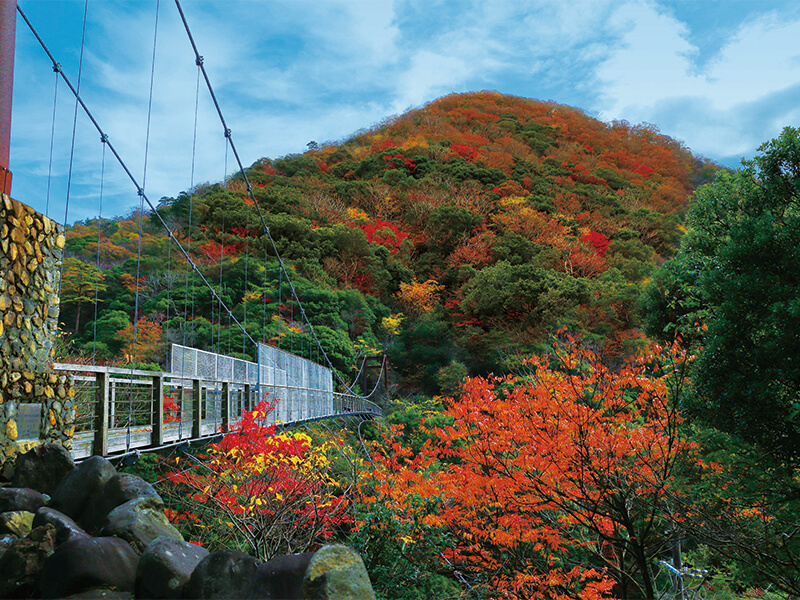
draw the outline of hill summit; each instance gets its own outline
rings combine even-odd
[[[297,286],[314,326],[339,345],[340,368],[346,371],[359,353],[385,350],[405,382],[430,392],[446,391],[448,377],[513,368],[513,354],[534,352],[549,334],[563,327],[595,340],[609,352],[622,352],[641,339],[635,309],[640,290],[657,263],[673,253],[682,233],[681,218],[693,189],[711,178],[716,168],[652,126],[595,120],[576,108],[490,92],[448,95],[338,143],[310,144],[307,153],[259,160],[246,173],[281,256],[289,261],[303,283]],[[266,311],[254,336],[280,340],[282,335],[306,335],[301,322],[287,310],[285,295],[279,299],[280,277],[269,265],[271,250],[242,176],[163,200],[158,211],[185,239],[192,238],[193,254],[212,273],[226,272],[226,295],[236,312]],[[124,239],[109,237],[105,251],[112,278],[125,275]],[[92,246],[88,238],[73,229],[69,241],[76,257]],[[240,276],[260,254],[260,275]],[[194,318],[195,343],[211,342]],[[281,324],[289,324],[289,334],[279,332]]]

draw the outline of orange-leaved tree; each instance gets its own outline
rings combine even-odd
[[[393,436],[365,485],[366,500],[378,509],[392,508],[399,518],[417,525],[404,532],[406,545],[422,543],[428,530],[445,528],[449,542],[439,556],[440,568],[490,597],[545,598],[656,597],[653,572],[657,556],[670,547],[668,523],[674,491],[673,478],[682,458],[690,454],[692,446],[677,433],[680,420],[667,384],[685,359],[677,349],[655,348],[614,371],[600,364],[595,355],[571,342],[566,346],[556,345],[551,356],[529,359],[527,375],[467,379],[461,397],[450,401],[446,414],[453,424],[428,430],[430,439],[416,456]],[[436,499],[436,509],[417,515],[427,504],[410,499]]]
[[[211,444],[202,460],[189,457],[188,462],[178,460],[167,475],[166,493],[175,501],[179,509],[168,511],[168,517],[190,537],[206,544],[234,546],[267,561],[277,555],[309,551],[331,539],[338,528],[349,521],[346,495],[331,476],[326,445],[313,446],[309,435],[297,432],[277,432],[274,425],[263,424],[270,407],[263,401],[251,411],[244,411],[240,420],[219,443]]]

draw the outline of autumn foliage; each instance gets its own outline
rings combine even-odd
[[[233,432],[209,447],[204,460],[177,460],[168,474],[169,493],[183,509],[169,512],[171,520],[182,527],[192,539],[213,544],[230,544],[267,561],[276,555],[309,551],[330,540],[336,529],[348,522],[347,500],[341,491],[336,492],[336,482],[332,479],[325,446],[313,446],[308,435],[297,432],[277,432],[274,425],[264,425],[263,421],[270,407],[262,401],[253,411],[244,411]]]
[[[440,567],[464,578],[471,585],[493,590],[489,597],[534,598],[601,598],[613,592],[624,597],[654,597],[652,561],[669,541],[665,533],[676,466],[691,446],[677,434],[678,418],[667,387],[667,376],[684,359],[674,350],[656,348],[614,372],[601,365],[592,353],[578,347],[556,348],[550,356],[530,359],[527,375],[468,379],[462,397],[450,401],[446,414],[452,424],[428,430],[430,438],[418,455],[402,444],[399,430],[390,431],[385,452],[380,454],[363,490],[376,510],[389,510],[397,518],[416,525],[404,535],[409,546],[422,542],[435,529],[443,529],[450,541],[439,555]]]

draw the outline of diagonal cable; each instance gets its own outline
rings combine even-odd
[[[102,138],[106,139],[106,144],[125,173],[134,185],[139,193],[170,238],[177,246],[205,286],[209,288],[215,299],[222,301],[220,297],[173,233],[144,191],[126,164],[81,97],[61,68],[59,72],[62,79],[67,85],[79,104]],[[17,10],[51,61],[54,67],[58,64],[50,51],[36,30],[19,5],[17,5]],[[231,318],[255,346],[256,342],[245,330],[242,325],[223,302],[226,311]]]
[[[285,274],[292,293],[292,297],[296,300],[303,319],[308,325],[313,338],[324,357],[325,361],[341,384],[351,391],[352,387],[347,384],[338,373],[321,343],[304,309],[284,262],[279,253],[260,206],[253,192],[253,187],[248,178],[233,140],[231,130],[227,124],[205,68],[203,58],[200,54],[179,0],[174,0],[195,55],[195,62],[200,68],[221,123],[226,137],[238,165],[241,174],[246,184],[246,189],[256,209],[264,231],[278,260],[281,270]],[[248,334],[248,338],[252,339]]]

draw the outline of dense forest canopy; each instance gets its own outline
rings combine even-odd
[[[563,326],[594,341],[609,355],[620,355],[642,343],[635,308],[643,286],[659,262],[675,253],[682,231],[681,219],[693,188],[711,178],[717,169],[650,125],[604,124],[574,108],[489,92],[449,95],[334,145],[310,143],[307,153],[257,161],[246,174],[281,257],[287,261],[308,319],[327,344],[336,368],[346,374],[363,354],[388,352],[398,382],[407,388],[438,394],[449,372],[489,373],[513,370],[516,357],[538,349],[549,333]],[[135,352],[139,362],[164,362],[164,344],[171,341],[252,357],[253,348],[193,272],[152,215],[144,215],[144,235],[139,240],[137,214],[119,220],[77,223],[69,230],[62,319],[76,349],[107,361]],[[204,186],[159,202],[158,213],[253,339],[300,350],[311,346],[308,328],[287,288],[241,173],[222,183]],[[137,321],[145,335],[131,348],[134,294],[140,297]]]
[[[723,170],[648,125],[600,122],[571,107],[488,92],[449,95],[339,143],[309,143],[306,153],[259,161],[242,174],[161,200],[155,213],[76,223],[67,233],[61,314],[69,359],[163,365],[170,341],[252,359],[256,339],[316,360],[322,358],[311,330],[345,380],[366,356],[389,355],[391,386],[382,401],[387,418],[359,429],[281,434],[258,423],[266,405],[244,415],[239,432],[208,450],[211,470],[198,475],[174,461],[165,465],[174,523],[211,546],[223,540],[266,558],[340,538],[360,550],[380,598],[685,598],[710,589],[720,599],[800,596],[798,330],[800,318],[797,270],[800,131],[788,128],[738,171]],[[307,523],[286,534],[287,545],[262,534],[287,521]],[[684,559],[699,590],[682,590],[675,577]],[[190,266],[160,220],[192,259]]]

